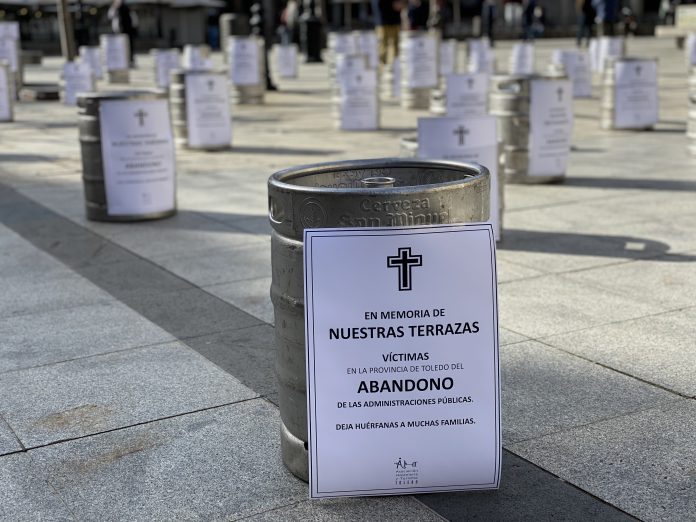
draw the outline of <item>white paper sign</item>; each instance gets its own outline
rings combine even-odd
[[[178,49],[160,49],[155,51],[155,64],[156,82],[157,86],[164,89],[169,87],[170,83],[170,74],[172,70],[180,69],[180,54]]]
[[[696,66],[696,33],[690,33],[687,38],[685,46],[686,60],[688,65],[692,66]]]
[[[255,38],[233,37],[228,40],[228,54],[230,62],[230,78],[233,84],[238,85],[258,85],[261,81],[261,73],[259,65],[258,45]]]
[[[197,45],[185,45],[184,47],[182,59],[182,67],[186,70],[209,70],[213,68],[212,58],[209,55],[209,50],[207,46]]]
[[[100,56],[100,48],[96,46],[81,46],[79,49],[80,60],[87,63],[91,69],[93,76],[97,79],[103,79],[103,74]]]
[[[591,69],[594,73],[599,71],[599,49],[598,40],[595,38],[591,38],[589,42],[588,51],[590,58]]]
[[[209,73],[201,74],[187,74],[185,78],[186,98],[186,111],[188,134],[188,147],[197,148],[229,146],[231,141],[231,121],[228,96],[228,81],[225,74]]]
[[[12,110],[12,98],[13,88],[10,81],[11,74],[6,67],[0,66],[0,122],[12,121],[13,117]]]
[[[469,51],[468,72],[473,73],[480,72],[485,73],[490,75],[494,74],[494,60],[490,48],[490,44],[488,39],[469,39]]]
[[[482,73],[467,73],[465,74],[451,74],[446,77],[446,114],[449,116],[466,116],[487,115],[489,75]]]
[[[110,34],[108,35],[101,35],[101,44],[104,68],[108,71],[114,71],[129,69],[128,41],[125,35],[119,34]]]
[[[16,73],[18,68],[19,52],[18,41],[12,38],[0,37],[0,60],[4,60],[8,62],[10,70],[14,73]]]
[[[598,39],[597,50],[597,72],[603,72],[606,62],[609,57],[618,57],[623,56],[624,42],[623,37],[602,37]]]
[[[305,229],[304,240],[307,366],[310,472],[310,497],[407,494],[440,491],[492,489],[499,487],[501,452],[500,427],[500,400],[494,235],[489,224],[347,229]],[[355,263],[355,253],[360,252],[360,263]]]
[[[296,78],[298,73],[298,53],[297,46],[293,44],[289,45],[281,45],[276,47],[277,52],[276,56],[278,73],[281,78]]]
[[[77,102],[77,93],[90,92],[95,90],[94,78],[92,74],[92,70],[88,63],[77,61],[75,62],[67,62],[63,64],[64,98],[64,104],[70,106],[75,106]]]
[[[406,39],[401,50],[401,59],[404,63],[404,70],[406,73],[406,85],[410,88],[429,88],[436,87],[438,82],[437,65],[436,43],[435,39],[431,36],[426,34]]]
[[[336,82],[340,89],[350,84],[357,75],[362,73],[367,70],[366,59],[364,55],[357,54],[355,55],[349,55],[344,54],[336,56]]]
[[[454,73],[456,69],[456,40],[452,39],[442,40],[439,46],[439,75],[444,76]]]
[[[530,131],[528,176],[558,176],[565,175],[570,148],[573,126],[572,85],[569,80],[532,80],[530,92]]]
[[[109,215],[133,215],[154,213],[171,210],[175,205],[175,153],[167,99],[153,100],[105,100],[100,103],[100,123],[105,184],[107,201],[107,211]]]
[[[418,118],[418,157],[426,159],[443,160],[480,164],[488,168],[490,175],[490,214],[489,221],[492,223],[496,241],[500,239],[499,200],[498,169],[498,144],[495,118],[486,115],[474,117],[456,117]]]
[[[643,128],[655,125],[659,118],[659,103],[657,73],[657,63],[653,60],[635,60],[625,61],[621,60],[615,63],[615,102],[614,127],[618,129],[625,128]]]
[[[589,53],[568,49],[556,49],[551,56],[551,62],[558,65],[562,66],[567,76],[573,83],[573,98],[588,98],[592,97],[592,70]]]
[[[19,42],[20,39],[20,29],[19,22],[15,21],[0,21],[0,38],[9,38]]]
[[[352,74],[346,74],[343,78],[339,103],[340,107],[340,129],[345,130],[376,130],[379,125],[379,110],[377,88],[377,71],[372,69],[365,69]]]
[[[378,42],[376,33],[371,31],[360,31],[357,36],[357,42],[358,52],[366,56],[368,68],[377,69],[379,63]]]
[[[534,73],[534,47],[532,43],[526,42],[518,42],[513,46],[510,57],[509,68],[509,73],[513,75],[528,75]]]
[[[333,33],[335,36],[334,43],[335,41],[334,49],[335,54],[356,54],[358,51],[358,42],[353,33],[340,33]]]
[[[398,57],[393,60],[392,65],[393,77],[392,88],[393,98],[397,99],[401,99],[401,70],[400,61]]]

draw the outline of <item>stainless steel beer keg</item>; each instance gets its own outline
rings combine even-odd
[[[269,178],[269,217],[272,228],[272,276],[271,297],[274,305],[276,348],[276,370],[279,386],[282,458],[289,470],[303,480],[308,481],[307,426],[303,265],[303,232],[304,228],[403,226],[486,221],[489,211],[489,175],[485,167],[455,163],[426,161],[411,159],[377,159],[330,163],[292,168],[278,172]]]
[[[696,156],[696,66],[692,66],[689,78],[689,104],[687,126],[688,150],[692,155]]]
[[[530,122],[531,100],[531,80],[540,81],[561,79],[565,77],[558,74],[536,75],[496,76],[492,78],[489,99],[489,113],[496,116],[498,139],[502,143],[501,164],[506,181],[512,183],[548,183],[562,181],[564,176],[528,176],[529,156]]]
[[[408,109],[428,109],[430,105],[430,94],[432,89],[437,86],[425,87],[415,87],[409,86],[408,80],[411,73],[410,68],[414,66],[408,61],[406,51],[407,47],[414,44],[412,41],[426,36],[428,33],[424,31],[400,31],[400,57],[401,77],[401,94],[400,101],[401,107]],[[438,66],[437,61],[438,51],[436,45],[435,54],[435,68],[437,77]]]
[[[177,69],[171,71],[170,75],[169,98],[171,117],[175,141],[178,146],[186,147],[190,147],[188,136],[186,83],[186,77],[190,75],[207,75],[214,74],[220,76],[225,80],[225,71],[185,70]],[[201,147],[205,150],[222,150],[231,148],[229,144],[223,145]]]
[[[266,90],[266,76],[265,45],[264,40],[258,36],[251,36],[245,37],[231,36],[227,39],[230,41],[240,38],[253,39],[257,45],[258,51],[257,51],[259,63],[258,67],[259,73],[259,80],[257,84],[247,85],[239,85],[234,83],[233,79],[231,79],[231,98],[233,103],[237,105],[258,105],[263,104]]]
[[[607,130],[615,129],[616,93],[616,64],[623,63],[653,61],[658,61],[654,58],[624,57],[607,57],[604,63],[604,68],[602,74],[602,89],[600,109],[600,125],[602,129]],[[634,127],[620,127],[623,129],[642,130],[651,129],[653,125],[645,126],[641,125]]]
[[[100,37],[100,47],[102,55],[102,61],[103,67],[106,71],[106,76],[109,83],[116,84],[128,84],[130,80],[129,73],[129,67],[128,62],[130,59],[130,50],[128,38],[123,34],[102,34]],[[112,67],[108,59],[108,50],[110,46],[115,44],[110,43],[118,39],[120,43],[116,45],[122,46],[126,57],[124,66],[116,68]]]
[[[136,221],[158,219],[176,214],[176,208],[161,212],[145,214],[113,216],[108,213],[104,172],[101,133],[100,106],[103,101],[114,100],[143,100],[166,99],[168,95],[163,91],[154,91],[141,90],[137,91],[125,91],[81,94],[78,98],[78,121],[82,166],[82,175],[85,198],[87,219],[101,221]]]
[[[0,112],[0,122],[12,122],[14,118],[15,87],[13,74],[10,68],[9,63],[5,60],[0,60],[0,81],[4,80],[4,84],[0,86],[0,93],[4,93],[4,100],[0,100],[0,104],[6,104],[7,106],[5,111]]]

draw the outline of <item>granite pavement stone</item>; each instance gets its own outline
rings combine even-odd
[[[0,374],[0,412],[17,435],[24,446],[30,448],[72,438],[80,437],[207,408],[254,398],[257,394],[239,383],[234,377],[222,372],[203,357],[177,342],[162,345],[97,356],[35,368]]]
[[[10,453],[20,451],[23,449],[16,437],[14,435],[8,424],[0,416],[0,456]]]

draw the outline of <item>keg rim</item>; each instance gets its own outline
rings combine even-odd
[[[604,59],[608,63],[615,63],[623,61],[628,62],[648,62],[653,61],[659,63],[659,57],[650,57],[628,56],[609,56]]]
[[[432,160],[389,157],[391,158],[381,158],[337,161],[295,166],[278,171],[271,175],[268,181],[269,186],[294,192],[321,194],[366,194],[372,192],[420,192],[424,186],[430,187],[443,188],[476,183],[490,176],[490,172],[485,166],[475,163],[468,163],[440,160]],[[347,188],[319,187],[292,184],[291,180],[310,175],[324,174],[348,170],[367,170],[384,168],[422,168],[452,170],[461,172],[463,178],[451,181],[443,181],[431,184],[403,185],[393,187]]]
[[[162,89],[128,89],[130,90],[114,91],[88,92],[84,93],[79,93],[78,100],[82,99],[87,100],[122,100],[126,99],[130,100],[147,99],[152,99],[167,98],[167,91]]]

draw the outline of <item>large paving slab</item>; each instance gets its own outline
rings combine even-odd
[[[196,353],[178,343],[168,344],[85,358],[62,363],[0,374],[0,412],[17,435],[24,446],[28,448],[92,434],[252,398],[258,395]]]
[[[643,520],[658,521],[693,520],[696,512],[696,482],[694,478],[696,455],[696,401],[683,400],[667,406],[663,405],[649,410],[619,417],[566,432],[510,446],[512,451],[561,476],[572,483]]]
[[[0,416],[0,456],[10,453],[21,451],[22,447],[7,423]]]
[[[595,364],[561,352],[535,341],[529,341],[501,347],[501,362],[503,443],[507,446],[519,441],[532,439],[577,427],[597,423],[606,419],[663,405],[668,406],[680,397],[671,393]]]

